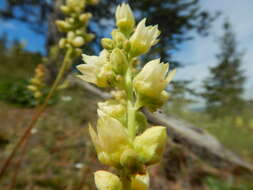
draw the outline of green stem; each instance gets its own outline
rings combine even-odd
[[[129,134],[132,139],[136,136],[136,132],[135,119],[136,110],[134,105],[135,105],[134,95],[133,86],[133,81],[132,68],[132,64],[130,59],[129,64],[129,66],[126,75],[126,80],[125,78],[126,83],[127,99],[127,126]]]
[[[128,126],[129,134],[132,139],[136,136],[136,132],[135,119],[135,111],[136,111],[134,107],[132,102],[128,100],[128,107],[127,105],[128,109],[127,107],[128,114],[127,112],[128,116]]]
[[[131,179],[127,176],[122,176],[121,178],[122,186],[122,190],[131,190]]]

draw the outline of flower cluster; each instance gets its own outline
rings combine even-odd
[[[57,19],[56,24],[59,30],[66,33],[66,38],[61,38],[59,42],[59,46],[62,48],[70,48],[68,47],[74,48],[76,54],[79,55],[81,54],[81,50],[80,47],[91,41],[94,37],[94,35],[86,31],[86,27],[92,15],[89,13],[83,13],[81,12],[85,9],[86,5],[93,4],[95,4],[99,1],[95,0],[66,0],[66,5],[64,5],[60,6],[61,10],[66,16],[65,20],[58,20]]]
[[[162,126],[153,126],[149,128],[145,116],[140,109],[145,106],[152,111],[154,111],[165,103],[169,96],[165,89],[175,73],[175,71],[169,72],[169,64],[161,62],[159,58],[149,62],[140,70],[138,70],[140,61],[137,57],[148,52],[150,48],[157,43],[160,32],[157,26],[146,26],[146,19],[143,19],[136,27],[133,13],[129,5],[124,3],[116,8],[116,22],[117,28],[112,31],[112,38],[104,38],[101,42],[104,48],[98,56],[83,55],[84,64],[77,65],[77,69],[81,72],[80,78],[101,87],[107,87],[114,88],[113,95],[113,99],[98,103],[98,120],[96,130],[90,125],[89,128],[90,135],[94,145],[100,162],[108,166],[116,168],[118,172],[116,175],[106,171],[97,171],[95,174],[95,181],[96,185],[99,190],[147,190],[149,187],[149,177],[147,167],[153,164],[158,163],[162,156],[167,140],[166,128]]]
[[[44,64],[39,64],[35,69],[35,76],[30,79],[29,84],[27,87],[27,89],[31,91],[34,97],[38,104],[39,102],[40,104],[42,96],[44,95],[42,91],[45,86],[46,68]]]

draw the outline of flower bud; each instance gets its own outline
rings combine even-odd
[[[143,19],[137,26],[136,30],[130,38],[131,48],[131,52],[132,56],[138,56],[142,54],[147,53],[151,47],[151,46],[155,45],[158,41],[157,39],[160,34],[160,31],[159,31],[157,26],[150,26],[146,27],[145,25],[146,19]]]
[[[73,56],[77,57],[81,56],[82,52],[83,51],[79,48],[74,48]]]
[[[128,66],[128,63],[127,58],[123,51],[117,48],[113,50],[111,54],[110,58],[112,65],[113,68],[115,73],[117,74],[121,74],[123,75],[125,73]]]
[[[58,20],[57,19],[56,24],[57,28],[61,31],[67,31],[71,29],[71,25],[68,23],[64,21]]]
[[[103,38],[101,41],[102,47],[105,49],[110,50],[114,48],[113,42],[114,41],[108,38]]]
[[[126,34],[130,34],[132,32],[135,25],[135,19],[131,9],[129,5],[124,3],[120,5],[119,5],[116,10],[116,24],[119,29],[124,33]]]
[[[159,126],[155,126],[148,129],[143,133],[135,138],[134,143],[135,150],[139,153],[140,156],[143,163],[149,165],[156,163],[161,159],[165,146],[167,139],[166,127]]]
[[[70,12],[70,10],[67,6],[63,5],[60,7],[60,10],[65,14],[69,14]]]
[[[73,31],[69,31],[67,34],[67,40],[72,41],[75,37],[75,33]]]
[[[67,6],[70,10],[74,12],[79,13],[83,10],[85,4],[85,0],[67,0],[66,2]]]
[[[72,40],[72,44],[76,47],[80,47],[84,45],[85,41],[83,37],[79,36],[76,37]]]
[[[132,180],[131,184],[132,190],[148,190],[149,188],[149,176],[147,172],[145,175],[140,175],[138,174],[133,177]]]
[[[79,16],[79,20],[84,23],[88,23],[87,22],[91,17],[92,16],[91,13],[84,13],[86,14],[82,14]]]
[[[63,39],[60,39],[59,43],[59,47],[62,48],[64,48],[66,46],[67,40],[65,38],[61,38]]]
[[[95,173],[95,183],[98,190],[122,190],[122,184],[119,177],[111,173],[106,171],[101,170],[96,172]]]
[[[88,42],[92,41],[94,39],[95,35],[91,33],[87,33],[83,36],[85,37],[85,41]]]
[[[117,46],[117,47],[122,48],[126,40],[127,40],[125,36],[123,35],[125,34],[123,34],[119,31],[115,29],[115,30],[112,31],[112,38],[115,42]]]

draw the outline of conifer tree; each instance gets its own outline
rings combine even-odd
[[[233,114],[232,115],[240,113],[243,106],[243,101],[242,97],[243,91],[243,86],[245,79],[241,66],[242,66],[242,52],[239,51],[237,46],[238,46],[236,39],[235,33],[233,32],[231,24],[227,20],[223,26],[224,33],[219,40],[220,46],[220,51],[217,55],[218,64],[210,69],[211,76],[204,81],[204,85],[205,91],[202,96],[206,99],[207,107],[207,111],[214,117],[222,117]]]

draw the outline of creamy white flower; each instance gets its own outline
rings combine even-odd
[[[143,133],[135,138],[134,143],[135,150],[138,152],[143,162],[148,165],[156,163],[161,159],[167,140],[167,138],[166,127],[160,126],[156,126],[148,129]]]
[[[146,19],[143,19],[137,26],[136,30],[130,38],[131,48],[131,52],[133,56],[137,56],[141,54],[143,54],[149,51],[150,48],[158,42],[158,39],[157,39],[160,34],[160,32],[157,25],[155,26],[145,26]]]
[[[162,91],[165,89],[168,84],[172,79],[175,73],[175,69],[174,71],[168,73],[169,65],[168,63],[164,63],[160,62],[160,59],[156,59],[147,63],[140,72],[135,78],[133,83],[135,88],[139,93],[144,95],[150,97],[156,98],[161,96]]]
[[[116,23],[119,29],[124,32],[124,31],[128,33],[132,32],[133,29],[135,25],[135,19],[132,11],[129,5],[124,3],[120,5],[119,5],[116,10]]]
[[[99,111],[101,111],[105,114],[117,119],[121,118],[125,113],[126,111],[126,109],[124,105],[115,100],[110,100],[103,102],[99,102],[98,105]]]
[[[119,121],[104,114],[100,115],[100,117],[98,121],[97,128],[97,134],[95,131],[90,125],[89,127],[89,131],[94,145],[98,154],[98,157],[101,162],[107,165],[114,166],[118,166],[120,163],[120,158],[122,153],[125,149],[126,148],[130,146],[130,143],[128,135],[126,130]]]
[[[103,50],[100,54],[99,56],[91,56],[83,54],[83,61],[87,64],[81,64],[77,66],[77,68],[82,74],[83,75],[78,75],[79,78],[88,82],[93,83],[100,87],[105,87],[109,85],[108,82],[109,78],[111,77],[112,73],[110,66],[107,59],[109,54],[106,50]]]

